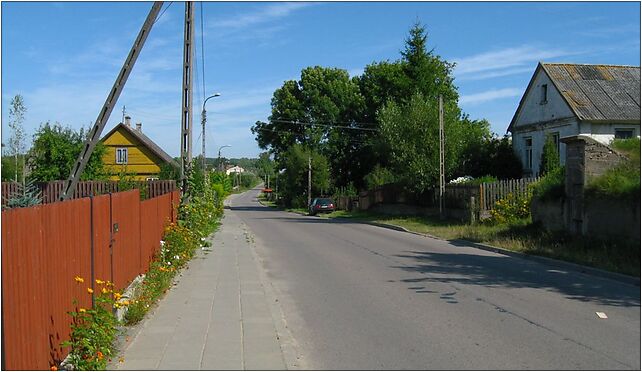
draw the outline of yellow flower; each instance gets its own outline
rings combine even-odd
[[[104,295],[105,294],[109,292],[108,291],[106,288],[102,288],[101,291]]]
[[[83,283],[84,281],[84,279],[82,277],[78,276],[77,276],[73,279],[78,283]]]
[[[100,285],[105,284],[105,281],[104,281],[97,279],[96,278],[95,283]]]
[[[81,313],[85,313],[86,311],[87,310],[83,308],[79,308],[78,312],[79,311]]]
[[[90,294],[92,294],[94,292],[92,288],[87,288],[87,292]]]
[[[123,296],[120,293],[116,292],[114,293],[114,297],[117,301]]]

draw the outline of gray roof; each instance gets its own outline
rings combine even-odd
[[[635,121],[640,122],[640,67],[630,66],[541,63],[542,67],[578,118],[583,121]]]
[[[564,63],[539,63],[526,91],[530,89],[539,71],[543,69],[570,108],[580,121],[621,123],[626,122],[639,124],[641,112],[640,105],[640,66],[574,64]],[[511,131],[526,96],[524,94],[507,131]]]
[[[102,141],[109,136],[121,127],[129,133],[136,138],[160,158],[167,163],[169,163],[177,167],[181,167],[173,158],[157,145],[148,137],[143,133],[128,126],[122,123],[120,123],[116,126],[101,139]]]

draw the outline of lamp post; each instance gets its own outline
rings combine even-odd
[[[202,167],[204,173],[205,171],[206,164],[205,157],[205,134],[206,114],[205,105],[210,98],[212,98],[220,96],[220,93],[216,93],[206,98],[203,104],[201,115],[202,127]]]
[[[221,149],[228,147],[231,147],[231,145],[223,145],[225,146],[221,146],[218,151],[218,160],[220,171],[223,171],[223,168],[221,162]]]

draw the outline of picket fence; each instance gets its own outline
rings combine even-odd
[[[93,196],[117,192],[121,191],[122,184],[117,181],[80,181],[77,185],[74,194],[71,199]],[[148,181],[135,181],[134,187],[141,190],[141,195],[143,199],[153,198],[176,190],[176,181],[172,180],[152,180]],[[63,190],[65,181],[56,181],[44,182],[35,184],[39,191],[41,196],[41,203],[45,204],[57,202],[59,197]],[[2,182],[2,207],[6,206],[11,197],[22,192],[21,184],[14,182]]]

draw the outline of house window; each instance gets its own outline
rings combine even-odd
[[[146,177],[146,181],[150,181],[159,180],[159,177]]]
[[[524,138],[525,158],[524,164],[526,169],[531,170],[532,168],[532,138],[530,137],[526,137],[528,138]]]
[[[633,129],[616,129],[615,132],[615,139],[625,139],[632,138],[633,136]]]
[[[127,164],[128,162],[128,149],[126,148],[117,148],[116,151],[116,164]]]
[[[541,87],[541,104],[546,104],[547,102],[547,84],[543,84]]]

